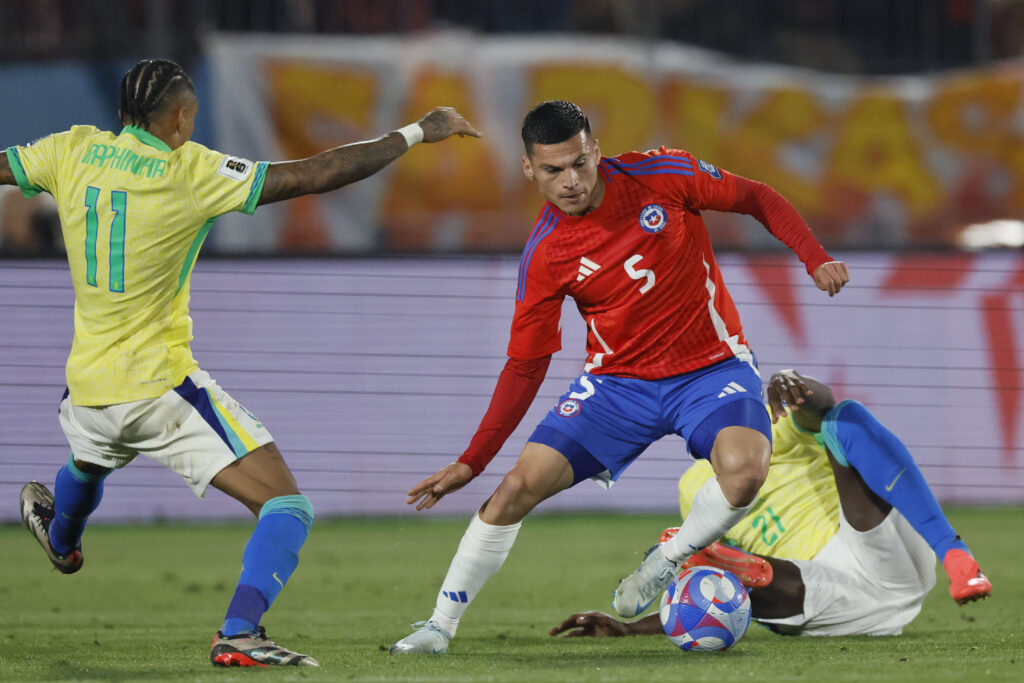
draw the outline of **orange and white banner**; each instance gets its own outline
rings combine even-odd
[[[665,144],[682,148],[721,167],[771,185],[793,202],[828,248],[947,246],[966,224],[1024,214],[1024,63],[1009,63],[982,70],[923,77],[863,79],[732,61],[717,54],[660,42],[570,37],[500,38],[445,31],[420,37],[290,37],[214,35],[209,43],[219,148],[228,153],[272,161],[303,157],[340,144],[373,137],[416,120],[436,105],[454,106],[485,133],[485,138],[418,147],[380,174],[343,191],[260,209],[255,219],[223,219],[214,235],[218,248],[233,251],[315,250],[321,252],[519,250],[542,200],[519,171],[521,117],[536,103],[548,99],[571,99],[588,111],[603,153],[610,155]],[[741,216],[713,215],[708,218],[716,246],[758,248],[775,241],[755,223]]]

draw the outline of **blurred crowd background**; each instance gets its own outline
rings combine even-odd
[[[117,130],[116,95],[119,78],[141,56],[166,56],[180,62],[196,80],[202,104],[195,140],[230,153],[274,160],[377,134],[416,111],[407,102],[460,104],[502,138],[498,169],[473,159],[433,159],[420,173],[434,176],[445,164],[471,167],[458,177],[498,176],[516,165],[515,124],[531,103],[529,93],[579,100],[605,124],[597,135],[632,147],[664,143],[680,146],[728,169],[770,183],[790,198],[829,247],[855,249],[964,249],[1021,246],[1024,235],[1024,0],[430,0],[1,0],[0,5],[0,85],[6,101],[0,113],[0,145],[19,144],[78,122]],[[659,119],[641,136],[618,135],[615,126],[626,127],[585,92],[536,85],[532,57],[517,57],[525,92],[506,119],[488,119],[479,100],[488,96],[486,89],[456,102],[465,83],[491,77],[473,71],[461,84],[390,96],[380,84],[365,115],[309,95],[326,65],[343,80],[367,66],[357,52],[377,41],[386,54],[429,36],[467,37],[470,52],[523,41],[549,65],[591,63],[601,79],[602,51],[630,50],[631,56],[660,45],[694,48],[709,68],[698,73],[653,75],[631,66],[654,92]],[[519,192],[523,183],[514,176],[479,190],[491,194],[494,203],[482,205],[468,194],[438,203],[437,194],[412,172],[394,181],[414,190],[396,202],[394,188],[379,187],[333,207],[310,204],[234,230],[230,218],[205,249],[215,253],[354,253],[515,252],[530,227],[538,201]],[[248,115],[243,106],[218,94],[246,74],[210,56],[223,41],[216,36],[247,36],[246,50],[258,44],[269,51],[247,53],[267,77],[252,90],[280,90],[311,116],[300,124],[284,120],[273,94],[251,105],[270,109],[274,138],[226,134],[224,124]],[[46,195],[28,201],[10,188],[0,189],[0,255],[53,255],[63,249],[54,207]],[[842,145],[875,134],[851,152],[903,179],[867,182],[843,170]],[[721,220],[716,241],[718,248],[745,250],[771,249],[754,228]],[[395,61],[403,75],[423,66],[420,53],[373,59]],[[706,119],[746,119],[715,133],[731,145],[709,140]],[[743,82],[745,64],[781,73],[754,85]],[[760,115],[753,98],[774,103],[775,118]],[[453,70],[443,60],[426,65],[434,76]],[[306,70],[276,76],[287,60]],[[669,98],[701,103],[681,112]],[[740,104],[715,110],[722,93]],[[907,134],[878,130],[902,125],[905,111]],[[858,115],[864,132],[848,133]],[[716,60],[732,66],[724,73],[715,69]],[[604,145],[607,155],[629,151]],[[751,160],[771,156],[776,166]]]
[[[1008,59],[1024,54],[1024,2],[1017,0],[742,0],[72,0],[34,0],[30,2],[4,1],[0,18],[0,57],[6,60],[43,59],[82,59],[94,61],[143,54],[169,54],[191,69],[202,59],[202,34],[211,31],[331,34],[377,34],[419,32],[454,27],[495,34],[521,33],[590,34],[662,38],[716,50],[745,59],[774,62],[847,73],[868,74],[906,73],[977,65],[993,59]]]

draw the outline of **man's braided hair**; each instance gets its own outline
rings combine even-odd
[[[194,87],[191,80],[182,68],[172,61],[160,59],[147,59],[140,62],[125,74],[121,83],[120,116],[125,123],[148,129],[151,123],[150,116],[159,110],[164,103],[173,101],[177,96],[185,92],[194,94]]]

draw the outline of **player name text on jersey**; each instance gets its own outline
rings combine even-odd
[[[127,171],[135,175],[150,178],[164,176],[167,164],[166,160],[137,154],[128,149],[114,145],[92,144],[80,162],[111,170]]]

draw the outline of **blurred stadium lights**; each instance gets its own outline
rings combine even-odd
[[[978,250],[994,248],[1019,248],[1024,247],[1024,221],[1007,219],[969,225],[957,236],[958,246],[966,250]]]

